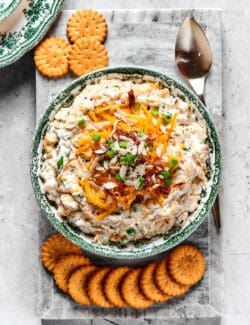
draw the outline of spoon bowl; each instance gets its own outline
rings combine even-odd
[[[175,59],[177,67],[183,77],[188,81],[190,85],[202,100],[204,103],[204,97],[203,97],[205,81],[206,77],[210,70],[212,63],[212,52],[208,41],[205,34],[198,23],[193,18],[189,17],[184,20],[181,26],[177,36],[175,50]]]

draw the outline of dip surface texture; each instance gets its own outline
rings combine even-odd
[[[168,89],[157,82],[136,80],[123,80],[115,79],[101,79],[95,84],[87,85],[75,98],[70,107],[60,107],[48,124],[43,143],[42,162],[39,174],[43,190],[46,194],[47,198],[55,208],[58,217],[75,226],[84,234],[91,235],[96,243],[104,244],[110,241],[120,243],[149,238],[166,233],[174,227],[184,227],[190,216],[197,208],[207,184],[207,163],[209,159],[209,148],[207,144],[207,129],[205,121],[194,105],[172,95]]]

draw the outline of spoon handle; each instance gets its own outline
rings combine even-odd
[[[205,99],[203,94],[199,95],[198,94],[199,99],[204,103],[205,107],[206,105]]]
[[[216,199],[212,208],[213,215],[214,219],[215,227],[216,225],[217,230],[219,230],[221,226],[220,213],[219,200],[219,196],[217,195]]]
[[[212,211],[214,219],[215,227],[216,225],[217,230],[219,230],[221,226],[220,209],[219,200],[219,196],[217,195],[216,199],[212,208]],[[206,105],[204,96],[205,95],[202,94],[198,95],[199,99],[205,104],[203,105]]]

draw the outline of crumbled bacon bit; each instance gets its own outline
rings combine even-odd
[[[149,137],[144,141],[146,142],[148,146],[152,146],[153,144],[153,139],[150,137]]]
[[[171,190],[171,187],[167,185],[163,186],[158,187],[158,189],[165,195],[169,195]]]
[[[129,108],[132,108],[135,104],[135,97],[133,89],[131,89],[128,93],[128,100]]]
[[[141,195],[137,195],[136,198],[136,202],[138,203],[142,203],[143,201],[143,196]]]

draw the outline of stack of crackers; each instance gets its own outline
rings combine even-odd
[[[174,249],[168,258],[166,258],[159,262],[153,262],[142,268],[131,268],[127,266],[123,266],[115,268],[109,267],[98,267],[92,264],[90,260],[84,256],[82,250],[77,246],[69,241],[60,234],[56,234],[46,240],[41,251],[41,257],[43,264],[47,270],[53,273],[55,282],[62,291],[69,294],[74,301],[80,304],[88,306],[94,304],[100,307],[130,307],[138,309],[150,307],[153,303],[159,303],[184,294],[203,277],[205,270],[205,260],[203,255],[200,250],[191,245],[181,245]]]
[[[104,17],[99,12],[92,10],[77,10],[69,19],[67,25],[67,33],[69,41],[59,37],[52,37],[46,38],[35,48],[34,58],[35,64],[39,72],[45,76],[51,78],[57,78],[63,76],[69,72],[69,69],[75,76],[80,76],[89,72],[95,70],[108,66],[108,53],[103,44],[107,34],[107,25]]]

